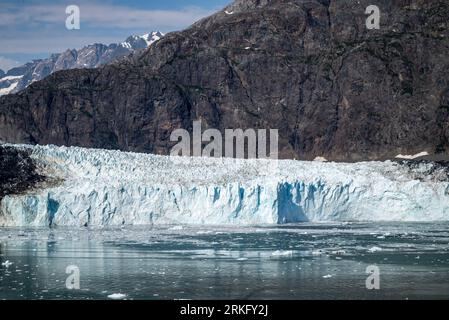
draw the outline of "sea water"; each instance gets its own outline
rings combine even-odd
[[[197,227],[178,225],[113,228],[109,229],[67,228],[0,228],[0,299],[261,299],[449,299],[449,223],[377,223],[306,223],[270,226],[232,227],[208,226]],[[378,289],[367,289],[367,280],[372,274],[366,271],[375,266],[379,270]],[[73,266],[79,271],[79,288],[69,289],[67,279],[72,276]]]

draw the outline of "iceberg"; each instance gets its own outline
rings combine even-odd
[[[176,224],[227,225],[245,225],[340,221],[449,221],[449,185],[446,168],[431,162],[377,162],[343,163],[284,160],[176,157],[73,147],[8,145],[28,152],[35,163],[40,174],[60,181],[56,184],[38,187],[21,194],[10,194],[3,197],[0,204],[0,226],[87,226],[98,227],[128,225]]]

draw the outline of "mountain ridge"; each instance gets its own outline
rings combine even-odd
[[[57,71],[78,68],[96,68],[139,50],[144,49],[164,36],[161,32],[156,31],[151,33],[140,36],[129,36],[124,42],[111,44],[107,45],[99,43],[90,44],[80,49],[68,49],[62,53],[52,54],[49,58],[43,59],[37,59],[20,66],[11,69],[2,76],[0,72],[0,95],[12,93],[16,93],[26,88],[29,84],[43,79],[49,75]],[[11,78],[9,77],[21,77],[19,78]]]
[[[445,80],[449,61],[444,53],[448,43],[449,3],[437,0],[427,1],[414,0],[378,1],[382,16],[380,30],[367,30],[365,8],[372,3],[366,0],[355,2],[320,0],[305,1],[301,0],[237,1],[213,15],[199,21],[186,30],[169,34],[148,49],[96,70],[61,71],[40,82],[35,83],[18,95],[0,98],[0,141],[68,145],[167,154],[174,143],[170,141],[170,133],[177,128],[192,129],[192,121],[201,119],[205,128],[216,128],[223,132],[227,128],[279,129],[280,157],[311,160],[318,156],[337,161],[356,161],[392,158],[399,154],[414,154],[425,151],[431,154],[449,152],[449,83]]]

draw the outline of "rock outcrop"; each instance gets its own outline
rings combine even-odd
[[[25,150],[21,150],[11,147],[0,146],[0,202],[3,196],[21,194],[33,189],[38,183],[44,182],[45,177],[38,173],[35,163],[30,157],[29,152]]]

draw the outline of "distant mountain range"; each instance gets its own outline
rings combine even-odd
[[[32,83],[43,79],[56,71],[63,70],[85,68],[95,68],[108,63],[139,50],[146,48],[163,36],[162,32],[153,32],[140,36],[130,36],[124,42],[116,44],[116,43],[108,45],[98,43],[86,46],[79,50],[73,49],[69,49],[62,53],[52,55],[46,59],[35,60],[18,67],[12,69],[7,72],[0,70],[0,95],[16,93],[22,90]]]

